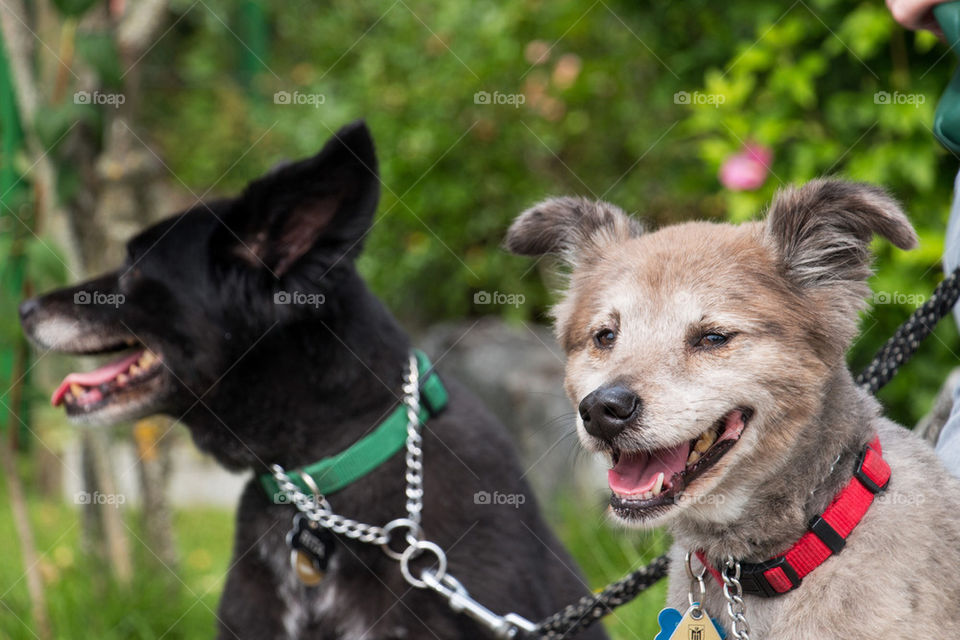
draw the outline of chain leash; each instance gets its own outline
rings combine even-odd
[[[271,465],[270,470],[280,490],[296,508],[319,526],[350,539],[380,547],[387,556],[399,562],[401,573],[407,583],[418,589],[430,589],[442,596],[453,611],[467,615],[490,630],[495,637],[506,639],[518,638],[520,634],[533,632],[537,627],[534,623],[514,613],[501,616],[491,611],[472,598],[464,586],[452,575],[447,572],[447,556],[440,546],[424,538],[421,523],[423,507],[423,457],[420,412],[419,370],[416,356],[411,352],[401,388],[408,421],[407,430],[405,464],[406,517],[393,520],[382,527],[364,523],[336,514],[309,474],[300,472],[301,479],[311,489],[312,494],[305,493],[292,480],[284,468],[277,464]],[[425,553],[434,555],[436,568],[426,569],[416,576],[410,564]],[[406,530],[404,537],[405,547],[399,551],[391,546],[396,530]]]

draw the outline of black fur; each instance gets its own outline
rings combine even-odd
[[[65,352],[103,351],[120,337],[137,340],[159,354],[167,368],[145,413],[164,412],[187,423],[197,445],[228,468],[262,473],[271,462],[293,468],[340,451],[371,430],[397,403],[410,344],[405,334],[356,273],[353,261],[370,226],[380,190],[373,144],[366,126],[357,122],[341,130],[317,156],[279,169],[250,184],[240,197],[197,207],[149,228],[130,241],[128,263],[115,273],[23,303],[21,311],[24,328],[36,341]],[[515,611],[536,621],[587,593],[579,572],[543,522],[506,432],[478,401],[453,380],[442,377],[451,395],[448,409],[425,426],[425,535],[448,551],[451,572],[486,606],[500,613]],[[338,538],[328,575],[320,586],[307,589],[290,581],[284,538],[296,509],[272,502],[254,479],[248,485],[238,508],[234,557],[219,609],[220,638],[290,638],[283,622],[295,620],[299,638],[479,638],[485,634],[465,616],[451,612],[434,593],[408,588],[396,564],[375,547]],[[404,514],[403,455],[398,453],[377,470],[329,498],[336,511],[367,523],[383,524]],[[72,304],[77,291],[124,294],[119,307]],[[40,327],[56,319],[74,322],[81,328],[61,343],[45,335]],[[475,504],[475,492],[524,495],[522,506]],[[323,304],[274,304],[278,292],[323,295]],[[583,637],[603,638],[599,625]]]

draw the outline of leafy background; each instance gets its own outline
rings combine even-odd
[[[176,186],[185,192],[230,194],[277,162],[314,153],[337,126],[365,116],[377,139],[385,193],[360,266],[374,289],[410,328],[424,327],[439,321],[493,313],[511,320],[543,321],[551,299],[541,267],[500,250],[503,232],[515,214],[546,195],[575,193],[609,199],[656,226],[695,218],[740,221],[759,216],[778,186],[828,174],[884,184],[903,201],[922,239],[918,250],[903,253],[878,240],[874,289],[904,302],[872,305],[863,315],[862,332],[849,357],[859,369],[913,308],[910,296],[927,296],[942,276],[939,264],[957,159],[936,144],[930,131],[936,100],[952,72],[955,60],[932,35],[906,32],[894,24],[882,3],[827,0],[656,3],[598,0],[592,4],[528,0],[510,3],[427,2],[423,0],[262,3],[260,18],[252,22],[245,2],[179,0],[173,4],[172,27],[143,58],[145,125]],[[52,613],[66,637],[153,638],[167,630],[171,613],[188,607],[199,593],[212,609],[225,556],[217,542],[230,525],[227,515],[182,513],[176,525],[186,559],[182,583],[163,586],[174,593],[153,616],[157,584],[98,600],[103,628],[88,629],[78,622],[91,602],[75,580],[53,580]],[[557,525],[597,588],[654,556],[666,543],[661,533],[620,535],[571,504],[559,504]],[[956,358],[958,338],[953,322],[945,322],[880,397],[893,418],[911,425],[923,414]],[[716,179],[721,162],[748,141],[767,145],[775,154],[770,177],[757,192],[732,192]],[[653,637],[662,587],[619,613],[609,626],[618,638]],[[52,142],[78,116],[104,136],[96,111],[70,105],[43,118],[44,138]],[[78,52],[106,78],[120,73],[115,51],[95,40],[78,41]],[[30,244],[28,266],[39,287],[66,279],[41,246]],[[192,606],[169,637],[205,636],[214,618],[207,606]],[[69,541],[51,535],[53,569],[66,576],[84,574]],[[13,294],[0,290],[0,329],[3,340],[19,339]],[[524,295],[524,305],[477,305],[473,294],[481,290]],[[322,106],[275,104],[276,91],[324,95]],[[58,505],[35,505],[45,536],[67,517]],[[524,105],[476,104],[477,91],[524,95]],[[722,104],[677,104],[675,93],[722,96]],[[912,104],[878,104],[877,92],[910,96]],[[0,575],[15,577],[20,571],[12,554],[0,561]],[[22,638],[23,627],[0,616],[0,632]],[[25,594],[16,586],[4,600],[26,612]],[[9,244],[10,221],[1,219],[0,256]]]
[[[742,221],[759,215],[779,186],[829,174],[883,184],[903,201],[922,239],[918,250],[903,253],[879,241],[875,289],[897,299],[928,294],[941,276],[939,264],[957,159],[934,142],[931,130],[934,106],[953,69],[953,59],[931,34],[907,32],[895,25],[882,3],[827,0],[792,3],[737,2],[725,5],[693,0],[678,6],[624,2],[568,3],[528,2],[486,6],[400,2],[390,5],[360,2],[268,7],[270,58],[252,76],[241,71],[245,48],[214,12],[230,25],[234,4],[207,2],[212,11],[190,10],[145,61],[153,88],[148,103],[152,133],[172,171],[198,194],[215,182],[217,191],[230,193],[278,161],[311,154],[341,124],[363,115],[374,131],[380,151],[384,196],[361,266],[374,289],[409,326],[487,313],[541,320],[552,298],[530,263],[500,250],[503,231],[517,212],[549,194],[601,195],[657,226],[692,218]],[[882,395],[893,417],[910,425],[925,411],[957,348],[954,326],[945,322],[917,359]],[[715,178],[722,160],[753,140],[774,149],[773,173],[763,188],[752,192],[726,191]],[[905,303],[876,305],[864,315],[864,332],[850,357],[860,367],[914,306]],[[528,304],[501,307],[473,304],[477,289],[523,294]],[[275,91],[323,94],[321,107],[274,105]],[[526,95],[522,106],[474,104],[475,91]],[[682,105],[673,100],[678,90],[724,96],[722,105]],[[876,104],[876,92],[920,96],[921,104]],[[529,62],[539,48],[549,52],[540,65]]]

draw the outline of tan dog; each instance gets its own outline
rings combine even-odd
[[[557,335],[568,356],[565,388],[579,410],[578,431],[584,447],[610,456],[611,511],[619,522],[647,527],[667,524],[674,538],[669,604],[683,611],[690,582],[685,573],[684,554],[699,551],[711,569],[723,568],[728,557],[746,564],[773,561],[751,571],[763,577],[744,598],[751,639],[960,638],[960,482],[947,473],[928,445],[882,416],[878,401],[854,384],[843,357],[855,335],[868,288],[871,237],[877,232],[905,250],[915,245],[916,235],[896,202],[879,188],[833,180],[818,180],[778,194],[765,221],[738,225],[693,222],[644,234],[638,224],[612,205],[573,198],[550,199],[521,214],[509,230],[506,247],[522,255],[558,254],[571,268],[569,287],[554,311]],[[730,632],[731,626],[718,578],[706,575],[706,610]],[[798,571],[799,541],[819,562]],[[876,494],[866,486],[884,481],[889,465],[889,484]],[[859,456],[867,451],[865,471],[855,480]],[[828,525],[808,529],[819,514]],[[878,434],[880,447],[864,449]]]

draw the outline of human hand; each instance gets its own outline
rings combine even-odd
[[[886,0],[886,4],[894,19],[904,27],[914,30],[925,29],[933,32],[942,38],[943,34],[933,15],[933,7],[948,0]]]

